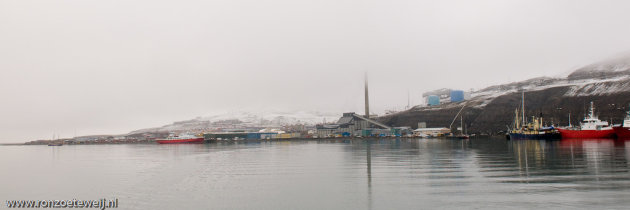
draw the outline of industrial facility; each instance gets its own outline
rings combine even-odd
[[[318,138],[341,136],[387,136],[396,135],[395,130],[392,134],[392,128],[388,126],[360,115],[356,114],[353,111],[348,113],[344,113],[342,117],[334,124],[327,124],[317,125],[317,129],[316,134]]]
[[[425,97],[426,105],[431,106],[436,106],[442,104],[453,102],[459,102],[464,101],[470,99],[471,94],[462,90],[455,90],[449,89],[443,88],[445,89],[440,89],[424,93],[423,95],[424,99]]]
[[[316,135],[318,138],[335,137],[340,137],[359,136],[363,137],[376,136],[401,136],[407,134],[411,134],[411,129],[406,127],[394,128],[371,119],[369,108],[369,98],[367,74],[366,73],[365,80],[365,115],[359,115],[353,112],[344,113],[340,119],[336,123],[326,124],[321,124],[316,126]]]

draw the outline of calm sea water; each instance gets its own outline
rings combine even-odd
[[[0,198],[2,202],[15,199],[84,199],[119,198],[119,209],[436,209],[479,209],[532,208],[630,209],[630,141],[598,140],[524,141],[508,141],[500,139],[446,140],[434,139],[382,140],[287,141],[273,142],[239,142],[190,145],[70,145],[59,147],[37,146],[0,146]]]

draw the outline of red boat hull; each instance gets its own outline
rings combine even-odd
[[[608,138],[614,138],[616,132],[612,129],[608,130],[570,130],[557,128],[559,129],[557,129],[560,133],[562,138],[587,138],[591,139]]]
[[[162,144],[174,144],[191,143],[203,143],[204,139],[205,138],[193,138],[189,139],[166,139],[156,140],[157,143]]]
[[[618,138],[622,138],[626,139],[630,138],[630,128],[624,127],[615,127],[613,128],[615,132],[615,133]]]

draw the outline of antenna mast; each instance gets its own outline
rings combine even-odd
[[[407,109],[409,109],[411,105],[411,98],[409,96],[409,89],[407,89]]]
[[[525,125],[525,115],[524,100],[524,91],[523,89],[522,96],[522,125]]]

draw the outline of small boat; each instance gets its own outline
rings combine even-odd
[[[463,115],[460,115],[461,112],[464,108],[465,106],[464,104],[453,120],[451,124],[452,125],[455,121],[458,115],[459,116],[460,116],[460,126],[462,126],[457,129],[460,130],[459,134],[455,135],[451,134],[448,138],[453,139],[468,139],[471,137],[467,134],[466,133],[465,128],[463,122]]]
[[[53,133],[53,136],[51,140],[48,145],[49,146],[63,146],[63,143],[62,142],[58,142],[60,141],[59,138],[58,134]]]
[[[620,138],[625,139],[629,139],[630,137],[630,111],[628,111],[626,116],[622,124],[618,126],[613,127],[613,131],[614,130],[617,137]]]
[[[464,127],[463,120],[463,116],[460,117],[460,122],[461,126],[460,128],[462,129],[461,133],[458,135],[456,135],[456,138],[461,139],[468,139],[471,137],[467,134],[466,133]]]
[[[172,135],[164,139],[157,139],[156,142],[160,144],[173,144],[192,143],[202,143],[204,142],[204,138],[189,134],[185,134],[181,135]]]
[[[431,136],[427,134],[421,133],[417,135],[417,137],[424,138],[431,138]]]
[[[608,122],[599,120],[594,114],[593,101],[591,104],[589,111],[589,115],[584,119],[579,128],[557,128],[563,139],[568,138],[587,138],[591,139],[606,138],[614,138],[615,132]]]

